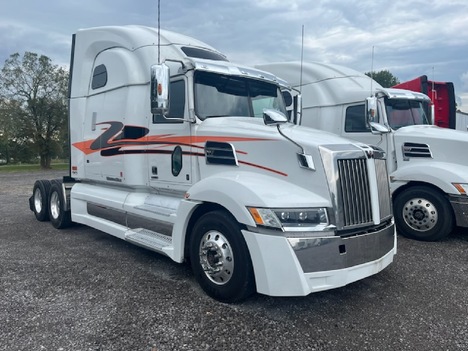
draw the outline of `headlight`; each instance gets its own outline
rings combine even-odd
[[[287,209],[276,209],[254,208],[252,207],[248,209],[257,225],[278,228],[283,228],[286,230],[304,230],[308,228],[312,228],[318,226],[325,226],[329,225],[327,212],[326,208]]]
[[[452,183],[459,192],[463,195],[467,195],[468,193],[468,184],[466,183]]]

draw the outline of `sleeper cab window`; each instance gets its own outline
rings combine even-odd
[[[91,86],[93,90],[96,89],[104,87],[107,83],[107,70],[105,65],[101,64],[97,66],[96,66],[93,72],[93,75],[92,82]]]
[[[182,119],[184,118],[185,110],[185,80],[178,80],[170,82],[169,91],[169,96],[170,100],[169,107],[169,111],[167,117],[163,117],[162,115],[153,115],[153,123],[183,123]]]

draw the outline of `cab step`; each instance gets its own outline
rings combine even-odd
[[[145,229],[139,228],[141,229],[134,229],[130,230],[125,233],[125,240],[134,244],[157,252],[162,253],[167,255],[166,251],[172,249],[172,237],[159,233]]]

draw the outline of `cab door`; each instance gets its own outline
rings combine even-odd
[[[187,95],[187,83],[184,76],[171,80],[169,90],[170,102],[169,111],[167,116],[158,115],[154,114],[149,122],[148,144],[146,152],[148,156],[148,173],[150,186],[156,188],[163,188],[184,191],[188,189],[192,183],[192,137],[191,124],[188,120]]]

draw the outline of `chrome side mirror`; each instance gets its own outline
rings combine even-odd
[[[303,108],[302,99],[302,95],[300,94],[295,97],[296,102],[295,113],[295,124],[300,125],[302,124],[302,112]]]
[[[152,114],[167,115],[169,108],[169,91],[170,69],[165,63],[151,66],[150,93],[150,98],[151,110]]]
[[[391,131],[391,129],[379,123],[373,122],[369,122],[369,124],[371,128],[371,133],[374,134],[383,134],[390,133]]]
[[[366,99],[366,120],[369,122],[377,122],[378,120],[377,100],[377,98],[375,97],[369,97],[367,98]]]
[[[288,122],[288,120],[286,116],[282,113],[276,110],[272,109],[264,109],[263,112],[263,118],[265,125],[275,125],[282,124]]]

